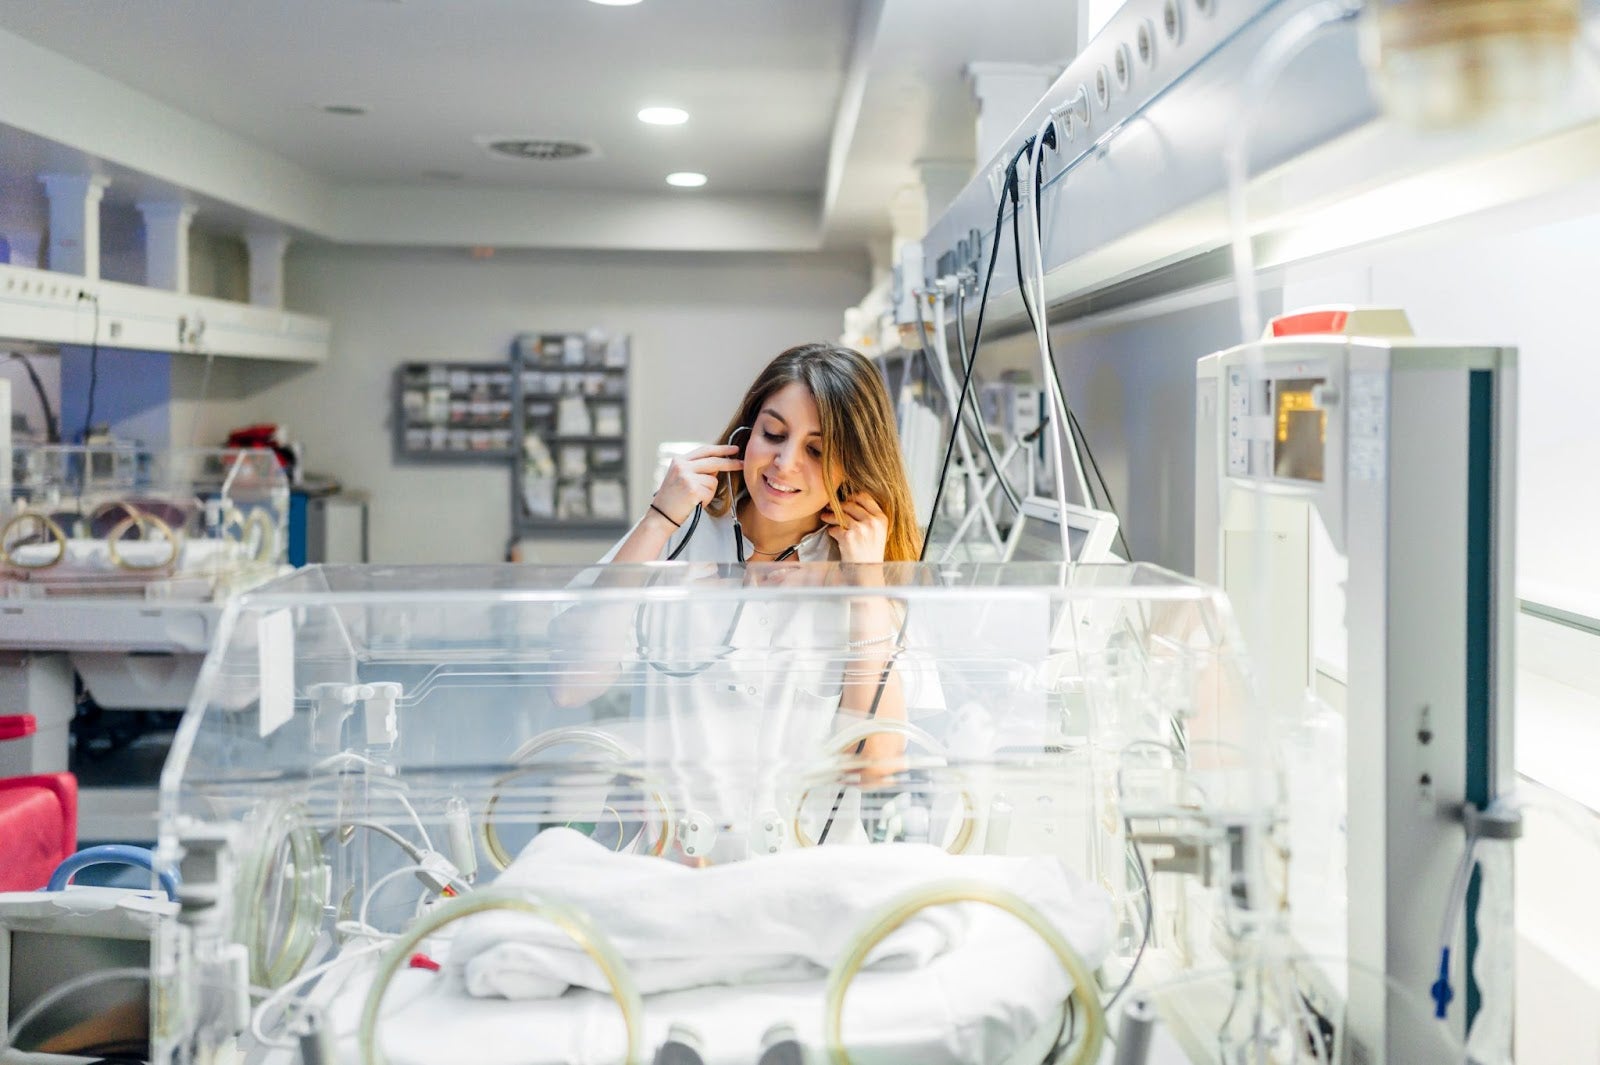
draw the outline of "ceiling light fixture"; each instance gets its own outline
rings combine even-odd
[[[697,188],[706,184],[707,178],[706,174],[695,172],[675,172],[667,175],[666,180],[669,185],[684,188]]]
[[[669,126],[685,124],[689,118],[688,112],[680,108],[665,106],[653,106],[641,109],[637,114],[638,119],[646,124]]]

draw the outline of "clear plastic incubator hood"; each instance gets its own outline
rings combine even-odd
[[[310,568],[247,593],[231,603],[161,780],[160,859],[181,878],[181,918],[162,931],[155,959],[154,1059],[165,1062],[289,1059],[354,1062],[1018,1062],[1099,1060],[1107,1000],[1130,988],[1218,970],[1282,910],[1283,804],[1269,738],[1243,735],[1248,683],[1234,620],[1221,593],[1151,566],[668,565],[592,567]]]

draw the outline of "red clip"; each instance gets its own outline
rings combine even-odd
[[[412,954],[408,961],[408,968],[423,969],[437,973],[441,968],[440,964],[421,952]]]

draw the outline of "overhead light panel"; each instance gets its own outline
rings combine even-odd
[[[647,124],[667,126],[680,125],[686,123],[689,117],[688,112],[680,108],[665,106],[653,106],[641,109],[637,115],[638,119]]]
[[[707,178],[706,174],[695,172],[675,172],[667,175],[666,180],[669,185],[684,188],[697,188],[706,184]]]

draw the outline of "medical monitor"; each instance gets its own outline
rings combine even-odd
[[[1005,558],[1007,562],[1051,562],[1102,563],[1115,561],[1110,549],[1118,527],[1116,514],[1057,502],[1048,498],[1031,496],[1024,499],[1017,526],[1009,536]],[[1068,548],[1071,557],[1063,561],[1060,528],[1064,520],[1066,525]]]

